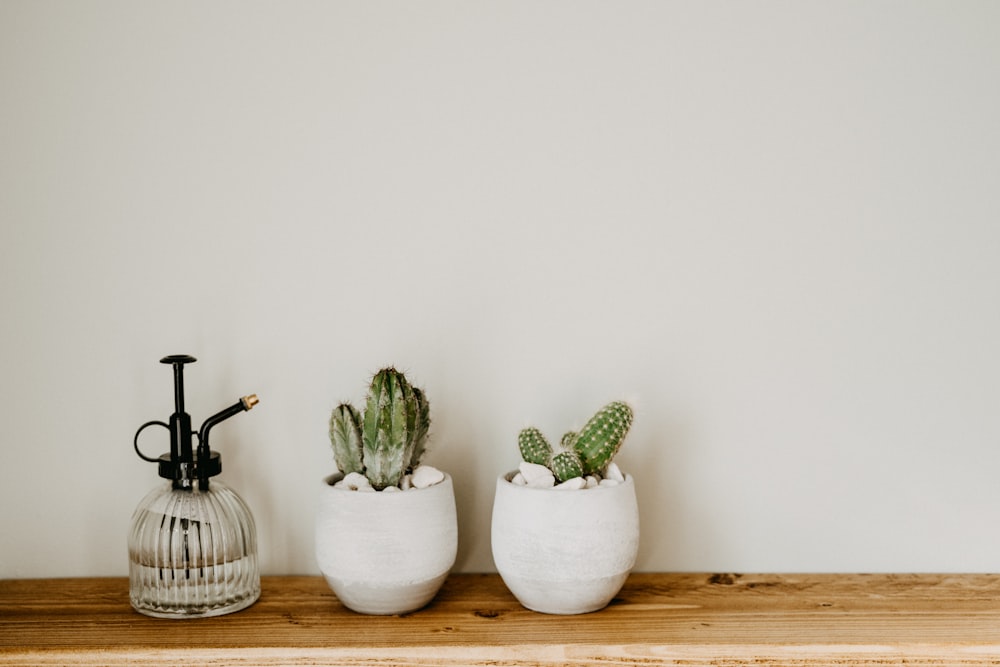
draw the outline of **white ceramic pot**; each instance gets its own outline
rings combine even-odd
[[[553,614],[575,614],[591,612],[604,608],[620,590],[635,563],[639,540],[639,520],[634,481],[630,474],[620,485],[579,490],[538,489],[514,484],[509,481],[516,472],[498,477],[492,517],[492,551],[496,567],[506,585],[523,606],[536,611]]]
[[[457,522],[452,478],[446,474],[443,481],[430,487],[396,492],[359,492],[331,486],[340,476],[336,475],[323,479],[315,527],[316,554],[319,567],[330,587],[345,606],[360,613],[385,615],[407,613],[421,608],[429,603],[442,585],[455,561],[457,549]]]

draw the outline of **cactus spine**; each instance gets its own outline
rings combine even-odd
[[[531,426],[521,431],[518,438],[518,445],[524,461],[549,467],[558,482],[578,477],[600,473],[604,470],[618,452],[633,421],[633,411],[625,402],[616,401],[605,406],[594,415],[579,432],[569,431],[561,437],[559,451],[555,451],[538,429]]]
[[[425,450],[430,423],[429,404],[423,391],[410,385],[402,373],[390,367],[380,370],[372,379],[363,415],[349,404],[345,403],[334,409],[330,422],[330,434],[336,464],[342,473],[363,472],[375,489],[380,490],[390,486],[397,486],[407,472],[417,466]]]

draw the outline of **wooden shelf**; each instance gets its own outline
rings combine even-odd
[[[247,610],[216,618],[179,621],[147,618],[133,611],[128,603],[128,582],[123,578],[0,580],[0,665],[145,665],[186,663],[204,665],[587,665],[744,665],[884,664],[949,665],[982,664],[1000,662],[1000,575],[791,575],[633,574],[615,601],[602,612],[578,616],[550,616],[527,611],[515,601],[496,574],[453,574],[434,602],[424,610],[404,616],[374,617],[359,615],[342,607],[320,577],[264,577],[261,600]]]

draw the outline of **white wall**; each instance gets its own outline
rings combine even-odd
[[[639,569],[730,571],[996,571],[1000,566],[1000,306],[1000,3],[987,1],[727,2],[42,2],[3,0],[0,4],[0,536],[0,577],[124,575],[130,511],[160,479],[131,450],[136,427],[172,413],[171,373],[159,357],[184,352],[200,358],[186,373],[189,411],[197,423],[243,394],[258,392],[262,404],[215,429],[212,443],[225,457],[222,479],[248,499],[258,521],[264,573],[315,573],[312,533],[315,488],[333,466],[326,435],[327,412],[339,399],[362,399],[370,372],[395,362],[429,392],[435,422],[430,462],[455,474],[460,512],[460,571],[490,571],[489,520],[495,475],[517,465],[516,432],[533,423],[555,437],[613,398],[633,399],[639,416],[619,459],[638,479],[643,527]],[[153,455],[167,450],[166,431],[143,440]]]

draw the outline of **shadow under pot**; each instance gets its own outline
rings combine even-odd
[[[493,509],[491,537],[494,562],[505,584],[523,606],[534,611],[552,614],[578,614],[596,611],[605,607],[621,589],[635,563],[639,540],[639,517],[633,477],[628,475],[620,485],[576,490],[538,489],[511,483],[516,471],[498,477]]]
[[[418,610],[430,602],[443,584],[455,561],[457,550],[457,522],[452,478],[446,474],[443,481],[425,488],[393,492],[363,492],[333,486],[342,476],[338,474],[324,479],[321,486],[315,528],[316,557],[320,569],[331,589],[345,606],[359,613],[381,615],[402,614]]]

